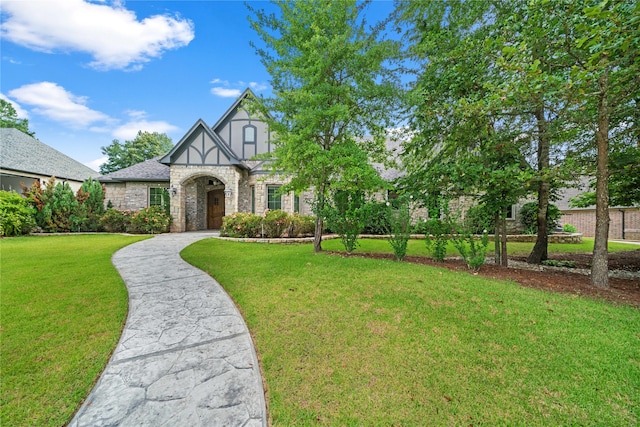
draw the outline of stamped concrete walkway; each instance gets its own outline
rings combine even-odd
[[[191,243],[215,235],[205,232],[165,234],[127,246],[116,253],[112,260],[126,284],[129,294],[129,312],[124,331],[113,355],[101,377],[69,426],[248,426],[263,427],[267,425],[266,407],[260,371],[252,341],[245,323],[235,305],[218,283],[205,273],[189,265],[180,258],[179,252]]]

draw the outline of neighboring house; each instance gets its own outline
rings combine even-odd
[[[588,190],[588,182],[582,179],[580,188],[567,188],[562,191],[560,200],[553,202],[560,210],[562,214],[560,225],[569,224],[573,225],[577,228],[577,232],[581,233],[587,237],[594,237],[595,233],[595,206],[591,206],[587,208],[574,208],[570,206],[569,200]],[[640,241],[640,208],[632,207],[610,206],[609,211],[610,224],[609,227],[609,238],[613,239],[636,240]]]
[[[21,194],[21,184],[30,187],[36,179],[43,185],[50,177],[55,176],[57,182],[67,182],[75,193],[83,182],[91,177],[98,177],[99,173],[69,157],[15,128],[0,128],[0,186],[2,190],[9,191],[13,190]]]
[[[263,161],[253,159],[257,155],[272,152],[271,135],[265,122],[253,116],[241,106],[241,102],[248,96],[254,96],[248,88],[211,128],[200,118],[166,156],[157,158],[99,177],[106,189],[105,200],[115,208],[123,210],[135,210],[154,205],[164,205],[169,197],[170,211],[173,219],[171,231],[177,232],[220,228],[223,216],[238,212],[250,212],[261,214],[266,210],[282,209],[287,212],[312,213],[306,195],[278,194],[280,186],[285,182],[282,178],[270,176]]]

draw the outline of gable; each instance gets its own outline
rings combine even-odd
[[[236,154],[240,160],[248,160],[258,154],[267,153],[271,151],[271,137],[267,124],[258,117],[250,115],[248,111],[242,107],[242,101],[249,96],[255,96],[248,88],[226,112],[212,128],[213,132]]]
[[[175,165],[219,166],[242,165],[237,157],[208,127],[202,120],[198,120],[188,133],[182,138],[166,156],[161,159],[161,163]]]

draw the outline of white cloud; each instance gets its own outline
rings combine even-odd
[[[13,97],[22,103],[32,106],[32,112],[42,115],[52,120],[63,123],[74,128],[83,128],[97,122],[112,122],[113,120],[107,115],[86,106],[87,98],[74,95],[55,83],[49,82],[41,82],[22,86],[9,92],[9,96]]]
[[[155,132],[162,133],[168,133],[179,129],[175,126],[163,121],[150,121],[146,120],[147,113],[143,111],[127,111],[131,119],[130,121],[114,129],[112,133],[115,138],[122,140],[131,140],[135,138],[139,131]]]
[[[97,159],[87,163],[84,164],[97,172],[102,164],[107,162],[108,161],[108,157],[104,157]]]
[[[258,92],[268,89],[268,85],[264,83],[252,82],[247,83],[241,80],[239,80],[234,83],[230,83],[229,81],[218,78],[214,78],[210,83],[216,85],[211,89],[211,93],[216,96],[223,97],[231,97],[236,98],[241,95],[244,90],[248,85],[253,91]]]
[[[242,92],[238,89],[227,88],[221,87],[214,87],[210,90],[212,94],[220,97],[231,97],[236,98],[240,96]]]
[[[20,119],[29,119],[29,116],[27,111],[22,108],[19,104],[5,96],[4,94],[0,93],[0,99],[2,99],[10,103],[13,107],[16,112],[17,117]]]
[[[252,90],[257,91],[255,92],[266,90],[268,87],[268,85],[264,83],[252,82],[250,82],[249,85],[250,86]]]
[[[133,12],[124,8],[120,2],[114,2],[110,5],[91,3],[81,0],[60,0],[58,1],[15,1],[3,2],[3,12],[8,16],[0,28],[0,35],[3,39],[32,49],[51,53],[59,51],[67,52],[72,51],[89,53],[95,60],[88,65],[98,69],[120,69],[137,70],[152,59],[161,57],[164,51],[187,46],[194,37],[194,27],[191,21],[178,16],[156,15],[139,20]]]

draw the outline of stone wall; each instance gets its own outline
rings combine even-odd
[[[149,188],[154,187],[168,188],[169,183],[147,182],[128,182],[124,183],[105,183],[105,207],[110,201],[114,209],[123,210],[131,210],[136,211],[148,207],[149,201]]]

